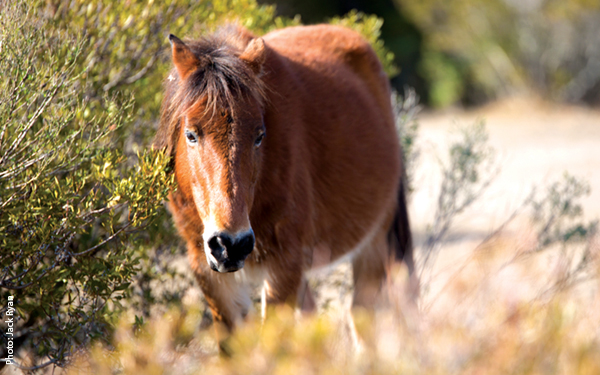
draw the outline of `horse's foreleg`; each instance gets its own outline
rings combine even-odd
[[[303,275],[303,271],[300,267],[292,269],[278,269],[271,272],[265,281],[263,289],[263,303],[270,304],[286,304],[294,308],[298,307],[304,312],[312,312],[317,308],[306,279]],[[266,309],[263,305],[263,316]]]
[[[249,291],[249,287],[244,283],[237,280],[234,274],[223,274],[217,273],[209,269],[201,273],[196,273],[198,282],[211,311],[221,354],[229,354],[227,347],[227,341],[234,329],[244,318],[248,313],[251,306],[251,301]]]
[[[297,300],[297,305],[301,310],[302,312],[306,312],[311,313],[316,311],[316,304],[306,277],[303,277],[300,287]]]

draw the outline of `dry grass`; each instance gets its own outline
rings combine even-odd
[[[354,323],[360,339],[358,346],[353,344],[347,303],[325,306],[328,299],[324,294],[342,291],[342,300],[347,301],[348,266],[343,264],[329,276],[330,284],[324,276],[312,281],[319,291],[322,314],[300,318],[291,309],[284,307],[271,310],[265,325],[256,317],[251,317],[232,339],[233,358],[219,358],[212,330],[199,328],[203,311],[189,306],[182,311],[172,312],[152,320],[136,331],[132,329],[132,317],[124,318],[115,337],[113,350],[97,347],[78,357],[68,370],[68,374],[189,374],[200,373],[223,374],[442,374],[600,374],[600,243],[593,243],[594,265],[587,282],[550,289],[566,270],[559,248],[533,254],[526,252],[537,244],[522,233],[498,237],[472,250],[467,258],[448,266],[449,259],[440,259],[438,268],[440,283],[432,286],[419,302],[419,313],[414,313],[402,298],[404,274],[401,269],[390,288],[393,292],[389,303],[372,311],[353,311]]]

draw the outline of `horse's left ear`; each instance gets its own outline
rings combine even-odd
[[[263,63],[265,62],[266,54],[266,50],[264,42],[262,38],[253,38],[250,42],[244,51],[239,57],[252,69],[255,74],[260,74],[262,70]]]

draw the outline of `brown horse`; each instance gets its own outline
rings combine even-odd
[[[216,322],[221,323],[230,331],[247,313],[251,302],[248,293],[248,281],[254,279],[263,279],[268,301],[278,303],[288,301],[310,307],[311,301],[303,274],[307,269],[329,263],[347,254],[352,254],[355,291],[354,304],[372,305],[392,262],[404,260],[412,272],[413,267],[412,248],[404,191],[401,152],[391,106],[389,84],[380,62],[366,40],[353,31],[338,26],[319,25],[281,29],[258,39],[242,28],[230,26],[200,40],[184,42],[170,35],[174,68],[168,77],[156,145],[171,154],[178,188],[170,196],[170,205],[177,228],[187,243],[190,262]]]

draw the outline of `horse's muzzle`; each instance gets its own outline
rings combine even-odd
[[[219,272],[234,272],[244,267],[244,262],[247,257],[252,251],[254,247],[255,239],[253,231],[251,229],[247,232],[239,235],[234,238],[229,234],[225,232],[219,232],[209,238],[205,245],[205,250],[208,262],[212,270]]]

